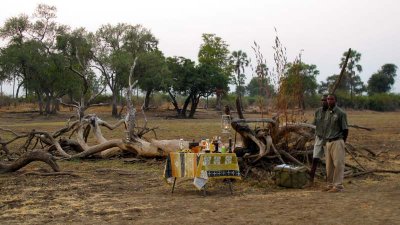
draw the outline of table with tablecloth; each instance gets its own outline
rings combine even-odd
[[[177,178],[181,178],[185,177],[190,178],[194,178],[194,184],[199,190],[202,189],[210,178],[229,179],[241,179],[241,177],[236,154],[232,153],[195,153],[175,152],[171,152],[167,157],[164,173],[164,177],[168,183],[174,182]]]

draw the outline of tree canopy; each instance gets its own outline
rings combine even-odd
[[[389,92],[391,88],[395,81],[395,77],[397,76],[396,71],[397,73],[397,66],[394,64],[386,64],[382,66],[380,70],[379,70],[370,77],[368,81],[368,92],[369,94],[380,93],[385,93]]]
[[[305,107],[304,102],[314,97],[317,88],[319,93],[327,92],[339,76],[334,73],[319,85],[315,84],[319,73],[317,66],[299,61],[288,63],[285,50],[278,37],[275,39],[274,54],[275,65],[269,71],[259,46],[255,42],[256,65],[252,68],[258,78],[253,78],[247,86],[245,82],[247,73],[246,69],[250,64],[250,58],[242,49],[230,52],[228,43],[216,34],[208,33],[201,34],[202,41],[199,47],[197,62],[180,56],[167,57],[158,47],[158,40],[149,29],[139,24],[120,23],[116,24],[105,24],[95,31],[89,32],[84,27],[71,30],[69,26],[56,22],[56,7],[43,4],[39,4],[31,16],[23,14],[9,18],[0,27],[0,37],[2,41],[0,48],[0,81],[14,82],[16,87],[16,97],[23,96],[37,99],[40,113],[56,113],[57,99],[68,96],[72,102],[88,102],[106,86],[111,92],[112,116],[119,116],[122,110],[118,112],[118,104],[122,105],[123,90],[136,88],[145,95],[145,109],[149,108],[150,98],[154,92],[168,93],[179,117],[193,118],[201,98],[216,97],[216,109],[221,110],[224,96],[229,96],[230,84],[236,86],[236,95],[240,101],[243,95],[258,96],[263,99],[273,100],[278,105],[283,100],[282,108],[289,107],[284,100],[289,97],[301,107]],[[361,53],[353,50],[346,65],[344,76],[339,85],[338,92],[343,96],[349,96],[352,102],[354,97],[361,97],[367,90],[369,95],[389,93],[395,82],[397,66],[391,63],[385,64],[369,77],[367,88],[359,76],[362,71]],[[339,67],[344,66],[347,50],[340,59]],[[133,86],[128,86],[129,74],[133,74]],[[25,95],[20,95],[20,90],[25,90]]]

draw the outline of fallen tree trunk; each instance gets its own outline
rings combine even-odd
[[[352,174],[349,176],[346,177],[355,177],[368,174],[373,173],[393,173],[397,174],[400,173],[400,170],[391,170],[375,169],[371,169],[373,170],[369,170],[356,173]]]
[[[54,171],[59,173],[60,169],[52,155],[42,150],[33,150],[35,151],[31,151],[24,154],[19,158],[15,161],[9,163],[1,162],[0,163],[0,173],[3,173],[14,172],[34,161],[40,161],[44,162],[50,166],[53,170]]]

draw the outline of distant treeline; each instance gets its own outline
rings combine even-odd
[[[381,112],[388,111],[395,111],[400,109],[400,94],[388,93],[383,93],[366,96],[354,96],[352,100],[350,96],[339,93],[337,94],[338,100],[338,105],[346,109],[381,111]],[[148,110],[173,109],[169,96],[166,94],[158,92],[153,94],[150,99],[149,108]],[[0,95],[0,107],[18,107],[19,104],[31,103],[36,105],[36,99],[33,97],[14,99],[10,96]],[[248,111],[258,111],[260,107],[261,96],[243,96],[242,100],[243,102],[243,108]],[[216,97],[210,97],[208,98],[202,98],[199,103],[199,108],[202,109],[206,108],[211,110],[215,109],[217,105],[217,101]],[[306,109],[314,109],[320,107],[320,95],[314,95],[305,99],[305,103]],[[226,105],[233,109],[237,108],[235,104],[236,94],[232,93],[222,97],[222,105]],[[101,95],[96,99],[96,103],[110,103],[111,108],[112,96],[110,95]],[[264,107],[267,107],[272,110],[276,99],[272,98],[264,101]],[[144,103],[144,96],[136,96],[134,99],[139,105]],[[183,104],[184,100],[183,96],[178,97],[178,102]],[[119,101],[121,107],[124,103],[124,99],[120,96]],[[69,101],[65,99],[67,103]]]

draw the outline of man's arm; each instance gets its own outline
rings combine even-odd
[[[344,142],[346,142],[348,136],[349,130],[348,131],[347,115],[346,113],[343,113],[342,121],[343,137]]]
[[[348,129],[344,129],[346,130],[343,130],[343,138],[344,142],[346,142],[348,135]]]

